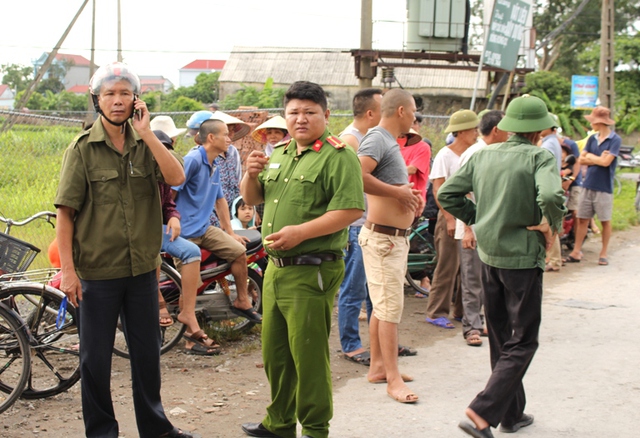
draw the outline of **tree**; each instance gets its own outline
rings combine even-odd
[[[541,70],[554,70],[567,78],[574,74],[584,74],[582,67],[577,60],[578,54],[582,52],[587,46],[595,41],[599,40],[601,23],[601,0],[589,0],[585,7],[570,24],[546,43],[539,47],[538,54],[538,63]],[[533,21],[539,39],[538,44],[548,35],[571,17],[583,0],[552,0],[554,1],[536,2]],[[617,35],[626,32],[637,19],[640,14],[640,3],[635,0],[616,0],[615,21],[615,31]]]
[[[189,98],[185,96],[180,96],[164,110],[171,112],[178,112],[197,111],[203,109],[203,104],[196,100]]]
[[[58,93],[65,90],[64,82],[69,62],[63,61],[60,63],[54,63],[49,68],[47,76],[40,81],[36,89],[36,93],[45,94],[48,90],[54,93]]]
[[[530,73],[525,76],[525,86],[522,90],[522,93],[529,93],[535,90],[544,92],[551,100],[562,102],[569,102],[571,91],[571,82],[567,79],[554,72],[544,71],[537,71],[539,72]]]
[[[9,88],[16,94],[26,89],[32,78],[33,68],[16,64],[4,64],[0,66],[0,71],[3,75],[2,84],[9,85]]]
[[[283,88],[273,88],[273,78],[268,78],[260,92],[254,87],[243,85],[241,89],[234,93],[225,97],[221,104],[223,109],[235,109],[241,106],[255,106],[259,108],[278,108],[282,106],[284,94],[287,91]]]

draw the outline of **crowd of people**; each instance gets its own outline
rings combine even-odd
[[[473,437],[492,437],[491,426],[510,433],[533,423],[533,416],[524,413],[525,399],[522,379],[537,349],[543,274],[581,260],[581,244],[594,214],[602,223],[602,247],[598,264],[606,266],[612,204],[613,174],[620,142],[606,108],[598,107],[587,117],[594,131],[581,152],[576,143],[560,135],[559,123],[540,99],[526,95],[512,100],[505,112],[460,110],[452,114],[444,131],[452,136],[432,159],[431,141],[420,137],[422,119],[411,94],[403,90],[361,89],[353,98],[353,122],[336,137],[327,128],[330,113],[323,88],[302,80],[291,85],[284,97],[284,117],[274,116],[255,128],[214,108],[192,114],[185,128],[178,128],[169,116],[152,117],[139,95],[140,80],[125,64],[115,63],[100,67],[91,80],[91,94],[100,118],[80,134],[65,152],[55,205],[58,210],[57,238],[63,275],[61,289],[78,309],[83,414],[87,436],[118,437],[118,429],[110,394],[110,357],[119,317],[130,351],[136,418],[140,437],[197,437],[170,424],[160,400],[159,325],[186,324],[185,349],[188,354],[219,355],[221,347],[201,329],[195,311],[202,247],[230,263],[238,294],[230,309],[239,316],[262,324],[262,356],[272,398],[262,421],[241,425],[248,436],[294,438],[300,422],[303,437],[326,438],[333,413],[329,337],[336,296],[340,342],[344,359],[368,367],[367,378],[372,383],[386,383],[388,396],[400,403],[417,403],[420,397],[406,384],[414,379],[398,369],[398,356],[413,356],[417,350],[399,343],[398,328],[403,314],[406,265],[412,226],[425,219],[432,220],[438,261],[433,277],[421,279],[428,323],[443,329],[454,329],[451,317],[461,321],[465,344],[478,348],[488,336],[493,371],[485,389],[471,402],[460,428]],[[264,273],[263,314],[254,311],[247,287],[246,239],[235,230],[259,228],[270,260]],[[182,277],[183,292],[178,315],[169,314],[157,286],[158,252],[170,253]],[[576,218],[576,248],[562,259],[559,240],[567,210]],[[249,134],[264,147],[249,153],[243,165],[233,142]],[[188,131],[196,144],[183,158],[173,151],[176,138]],[[369,329],[369,350],[363,345],[359,331],[363,313]],[[578,158],[568,166],[567,155]]]

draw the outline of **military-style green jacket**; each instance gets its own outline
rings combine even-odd
[[[540,232],[527,230],[527,226],[540,224],[542,217],[546,217],[552,229],[561,230],[563,217],[566,211],[560,177],[554,156],[547,151],[533,145],[524,137],[513,135],[507,142],[489,145],[474,154],[467,163],[445,181],[438,191],[438,200],[443,209],[469,225],[475,224],[479,258],[489,266],[506,269],[529,269],[537,267],[545,269],[545,239]],[[476,205],[465,196],[472,191],[476,199]]]
[[[318,218],[328,211],[352,209],[364,210],[363,186],[360,163],[353,149],[344,145],[338,138],[331,135],[327,129],[321,138],[298,154],[296,141],[292,140],[276,145],[267,166],[258,177],[263,187],[265,203],[262,231],[263,237],[278,231],[287,225],[296,225]],[[343,248],[347,247],[347,228],[338,232],[304,241],[296,247],[286,251],[268,250],[269,254],[276,257],[290,257],[303,254],[322,253],[333,253],[343,257]]]
[[[73,242],[73,255],[75,267],[79,278],[87,280],[105,280],[139,275],[156,269],[162,240],[162,215],[157,182],[164,180],[151,151],[140,138],[130,124],[125,124],[126,132],[123,153],[118,152],[109,139],[99,118],[90,130],[79,135],[65,151],[55,203],[55,207],[64,206],[73,208],[76,212]]]

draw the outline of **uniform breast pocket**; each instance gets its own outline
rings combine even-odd
[[[265,184],[266,185],[273,182],[278,181],[279,175],[281,171],[279,168],[274,168],[272,169],[268,169],[268,170],[264,178]]]
[[[292,203],[300,205],[308,205],[315,200],[322,194],[322,190],[319,186],[320,183],[317,172],[313,173],[309,172],[310,173],[295,174],[290,178],[292,179],[291,183],[294,184],[294,190],[290,192],[292,196],[291,201]]]
[[[118,201],[119,195],[118,170],[114,169],[97,169],[89,172],[89,177],[93,202],[99,205],[116,203]]]
[[[139,200],[151,197],[155,195],[155,183],[152,176],[152,171],[150,166],[132,166],[130,173],[130,180],[132,195],[134,199]]]

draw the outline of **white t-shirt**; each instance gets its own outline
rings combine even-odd
[[[430,172],[429,179],[432,180],[440,178],[444,178],[446,180],[454,174],[460,167],[460,157],[456,154],[448,147],[443,147],[437,154],[434,160],[432,168]]]
[[[468,148],[460,157],[460,167],[462,167],[471,157],[474,153],[478,151],[487,146],[486,142],[482,139],[478,139],[476,143]],[[458,240],[462,240],[464,237],[465,223],[456,218],[456,226],[454,239]],[[471,192],[471,198],[475,203],[475,200]],[[474,227],[472,224],[472,230]]]

